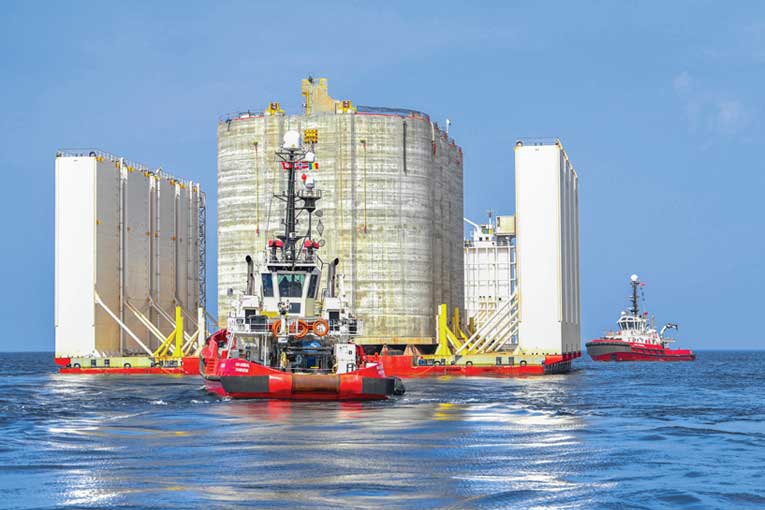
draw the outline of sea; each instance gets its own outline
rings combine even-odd
[[[520,378],[440,378],[406,381],[407,394],[387,401],[368,403],[327,403],[268,401],[230,401],[206,394],[198,377],[59,375],[49,353],[0,354],[0,509],[235,509],[244,508],[379,509],[764,509],[765,497],[765,352],[701,351],[694,363],[597,363],[579,359],[570,374]]]

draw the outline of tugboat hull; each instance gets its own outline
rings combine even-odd
[[[267,399],[329,401],[385,400],[396,392],[396,382],[394,377],[385,377],[382,366],[377,364],[351,372],[342,374],[306,374],[283,372],[241,359],[223,359],[218,362],[214,376],[205,376],[205,383],[207,390],[217,395],[237,399]]]
[[[695,360],[695,354],[689,350],[673,350],[665,348],[659,345],[629,342],[613,339],[604,338],[591,341],[586,344],[587,352],[594,361],[691,361]]]

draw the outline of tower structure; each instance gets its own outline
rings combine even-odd
[[[559,354],[575,353],[581,351],[580,328],[579,226],[578,176],[559,140],[525,140],[517,142],[515,149],[517,264],[520,304],[519,345],[525,352]]]

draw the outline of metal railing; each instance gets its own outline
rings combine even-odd
[[[143,163],[113,154],[97,148],[61,148],[56,151],[56,157],[92,157],[96,158],[100,161],[109,161],[118,164],[122,162],[123,167],[133,170],[149,173],[158,177],[173,180],[186,185],[191,185],[192,181],[177,178],[173,175],[159,167],[153,169],[149,166]]]

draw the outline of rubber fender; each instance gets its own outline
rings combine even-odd
[[[404,395],[406,391],[403,381],[398,377],[394,377],[394,387],[393,394],[396,395]]]

